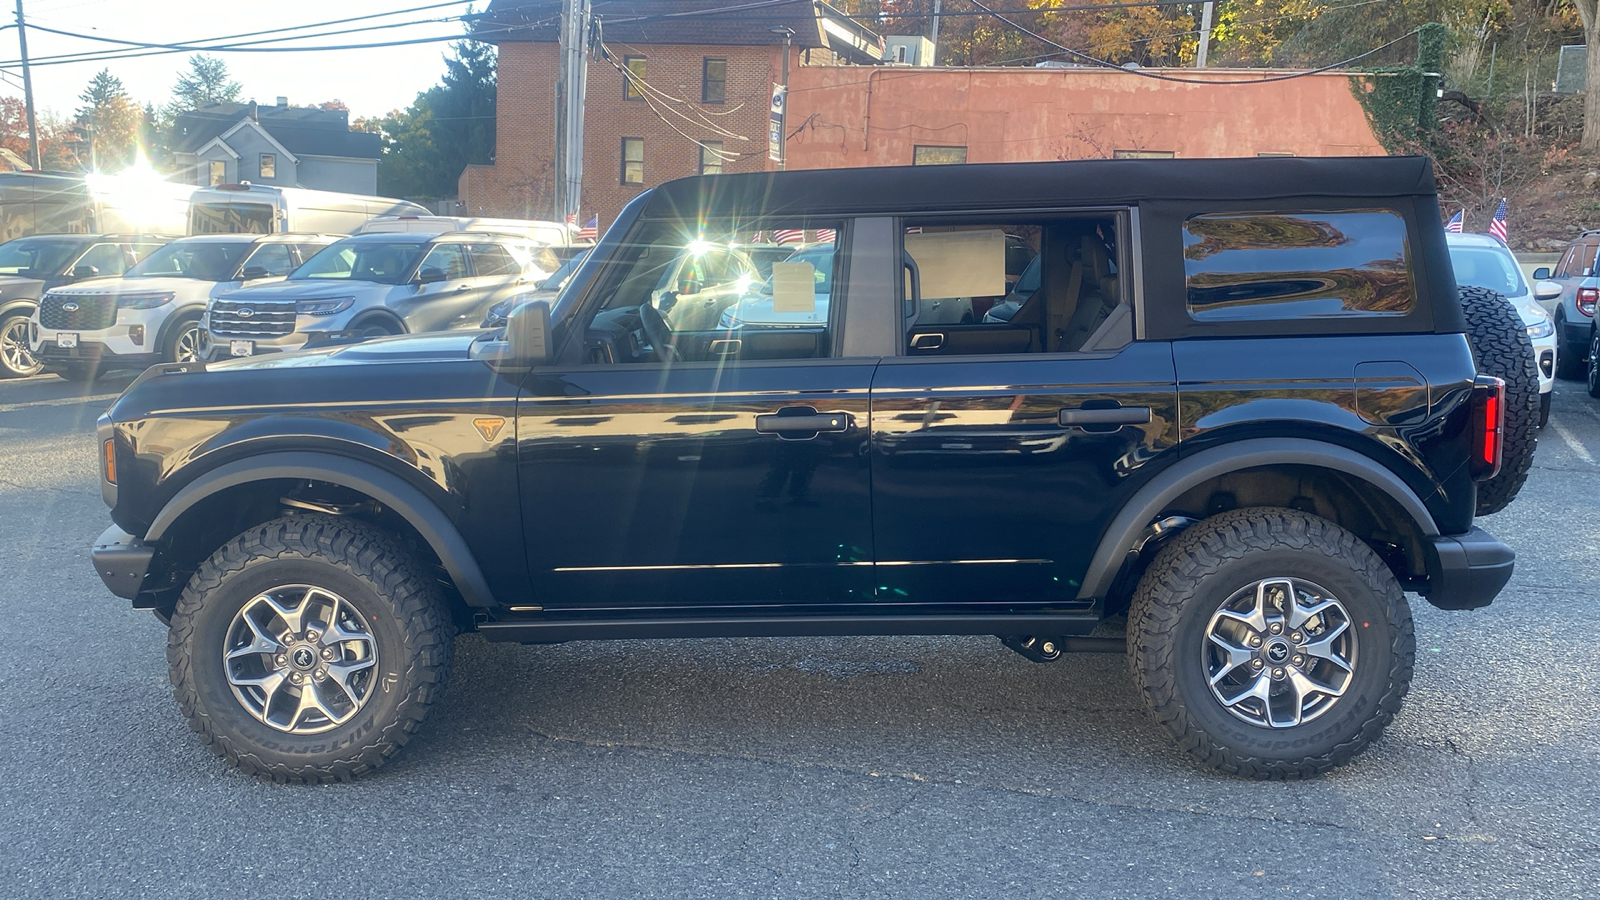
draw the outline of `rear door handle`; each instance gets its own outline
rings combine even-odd
[[[845,413],[820,414],[810,407],[793,407],[799,413],[757,415],[756,420],[756,432],[787,437],[811,436],[824,432],[845,432],[850,426],[850,416]]]
[[[1134,407],[1093,408],[1078,408],[1060,409],[1058,416],[1059,425],[1067,426],[1093,426],[1139,424],[1148,424],[1151,420],[1151,408],[1138,406]]]

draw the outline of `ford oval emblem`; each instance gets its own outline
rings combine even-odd
[[[241,318],[251,318],[255,314],[252,308],[244,307],[246,308],[241,308],[236,311],[236,315]]]
[[[79,304],[75,302],[68,302],[62,305],[62,310],[66,312],[77,312],[80,308]]]

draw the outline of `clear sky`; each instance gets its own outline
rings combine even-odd
[[[118,49],[117,45],[46,33],[31,27],[35,24],[70,32],[128,41],[174,44],[415,8],[440,2],[436,0],[283,0],[247,3],[236,0],[24,0],[30,58]],[[443,41],[387,48],[314,52],[218,52],[243,88],[239,100],[272,104],[278,96],[287,96],[293,105],[310,105],[339,98],[350,108],[352,118],[379,114],[409,105],[417,93],[440,81],[449,44]],[[103,67],[119,78],[136,103],[167,103],[177,74],[187,65],[187,51],[135,58],[33,66],[34,95],[38,109],[69,118],[80,104],[78,97],[92,76]],[[436,22],[260,45],[264,47],[369,43],[462,34],[461,22]],[[382,18],[312,29],[312,33],[439,19],[463,14],[469,6],[464,2]],[[0,89],[6,96],[23,96],[15,27],[0,30]],[[0,25],[15,25],[15,0],[0,0]],[[282,37],[294,32],[238,38],[243,41]]]

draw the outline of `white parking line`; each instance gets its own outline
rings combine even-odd
[[[1563,440],[1576,456],[1588,464],[1595,464],[1594,458],[1578,439],[1567,429],[1552,417],[1548,424]]]
[[[9,404],[0,404],[0,412],[12,412],[34,407],[48,407],[77,405],[86,403],[103,401],[107,403],[117,398],[119,394],[104,394],[35,400]]]

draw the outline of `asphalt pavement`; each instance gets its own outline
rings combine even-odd
[[[109,521],[97,490],[93,422],[128,379],[77,387],[47,375],[0,386],[0,719],[0,897],[846,897],[1580,897],[1600,895],[1600,563],[1600,401],[1561,381],[1528,485],[1509,510],[1480,522],[1519,551],[1515,579],[1491,608],[1472,612],[1440,612],[1414,596],[1419,658],[1410,697],[1384,738],[1352,764],[1316,781],[1283,784],[1234,780],[1194,766],[1146,716],[1120,655],[1084,655],[1036,666],[989,638],[748,639],[511,646],[462,637],[450,690],[402,754],[374,776],[350,785],[299,787],[265,784],[230,771],[191,735],[170,696],[161,625],[107,593],[87,562],[87,546]]]

